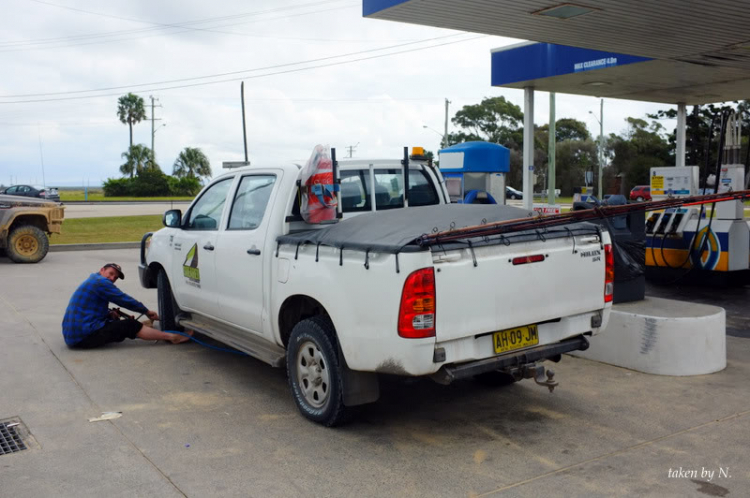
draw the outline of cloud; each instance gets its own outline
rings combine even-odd
[[[184,147],[201,147],[210,159],[215,173],[220,172],[222,161],[243,159],[239,81],[153,92],[133,85],[274,66],[356,52],[362,54],[323,62],[348,61],[381,53],[364,51],[432,38],[456,35],[430,44],[473,38],[466,42],[334,66],[255,78],[270,71],[244,73],[248,143],[251,161],[256,165],[305,160],[318,142],[344,149],[358,144],[354,157],[399,157],[403,146],[423,145],[430,150],[438,150],[444,122],[445,98],[451,99],[451,115],[462,106],[478,102],[485,96],[503,95],[522,106],[523,91],[490,88],[490,50],[518,40],[463,34],[453,31],[361,18],[361,2],[349,0],[322,2],[292,2],[227,0],[219,5],[171,0],[157,3],[140,0],[114,4],[87,0],[65,0],[64,6],[106,14],[94,15],[27,1],[13,0],[12,15],[0,18],[0,67],[4,67],[0,95],[61,92],[127,86],[102,93],[113,95],[93,99],[0,105],[0,184],[16,178],[20,182],[41,181],[40,135],[47,184],[62,185],[98,184],[102,179],[119,176],[120,155],[128,146],[128,129],[116,117],[117,96],[133,91],[148,101],[149,94],[159,98],[157,126],[166,123],[155,134],[157,160],[169,174],[174,160]],[[608,100],[605,105],[605,133],[622,131],[626,116],[639,116],[665,106]],[[586,122],[594,135],[599,128],[589,110],[598,114],[598,99],[558,95],[557,118],[572,117]],[[134,127],[134,141],[151,146],[151,122],[141,122]],[[158,26],[224,16],[223,20],[190,24],[199,30],[168,29]],[[537,93],[536,122],[547,122],[547,93]],[[426,44],[413,44],[386,51],[411,50]],[[277,67],[276,72],[312,65]],[[115,19],[110,16],[141,20],[145,22]]]

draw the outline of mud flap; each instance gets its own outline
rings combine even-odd
[[[344,387],[343,400],[345,406],[355,406],[374,402],[379,399],[379,381],[376,373],[368,372],[354,371],[345,366],[343,368],[343,385]]]
[[[345,406],[354,406],[366,404],[374,402],[379,399],[379,381],[377,373],[371,372],[354,371],[349,368],[347,364],[340,346],[337,344],[338,353],[343,377],[343,402]]]

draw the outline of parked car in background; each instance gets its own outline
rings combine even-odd
[[[509,199],[522,199],[523,197],[523,193],[509,186],[506,186],[506,198]]]
[[[65,207],[57,203],[18,196],[10,196],[0,195],[0,252],[4,251],[13,262],[20,263],[37,263],[45,257],[49,248],[49,240],[48,235],[61,233],[61,227],[64,217],[64,211]]]
[[[652,200],[650,190],[650,186],[636,186],[631,190],[630,195],[630,200],[641,201]]]
[[[60,197],[57,189],[48,187],[23,185],[15,185],[8,188],[1,192],[0,193],[7,195],[13,195],[40,198],[45,200],[60,201]]]

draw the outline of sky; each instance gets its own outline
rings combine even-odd
[[[502,96],[523,108],[523,90],[490,87],[490,50],[522,40],[362,18],[362,0],[215,0],[209,3],[190,0],[108,0],[2,0],[0,12],[0,184],[25,183],[52,186],[98,186],[108,178],[120,177],[121,155],[129,146],[129,130],[117,117],[117,98],[131,91],[145,99],[149,119],[134,126],[134,142],[152,146],[150,95],[155,98],[155,146],[157,163],[169,175],[181,149],[198,146],[209,158],[215,176],[222,172],[221,162],[244,160],[239,83],[244,80],[249,160],[258,166],[305,161],[317,143],[336,147],[339,159],[347,156],[350,145],[355,158],[399,158],[405,145],[438,151],[445,121],[445,99],[450,100],[449,117],[464,106],[478,103],[485,97]],[[628,116],[639,117],[671,106],[605,98],[604,134],[624,132]],[[591,97],[557,94],[556,118],[575,118],[586,123],[593,136],[598,134],[599,99]],[[539,125],[549,122],[549,93],[536,92],[535,121]],[[671,131],[675,123],[667,121],[664,126]]]

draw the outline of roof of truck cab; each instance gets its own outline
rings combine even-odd
[[[230,169],[215,177],[212,181],[223,177],[238,173],[255,172],[253,171],[268,169],[280,169],[296,173],[300,171],[304,166],[298,163],[286,163],[282,164],[276,165],[259,164]],[[367,169],[371,164],[376,167],[381,166],[396,166],[400,167],[402,159],[356,159],[352,160],[337,160],[340,169]],[[424,166],[426,162],[412,160],[409,165],[413,167]]]

